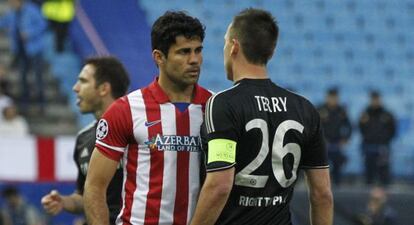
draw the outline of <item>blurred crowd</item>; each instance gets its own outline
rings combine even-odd
[[[396,134],[396,123],[393,115],[383,104],[381,95],[378,91],[374,90],[370,92],[370,100],[369,104],[361,114],[358,121],[355,125],[361,134],[360,152],[363,159],[364,165],[363,164],[365,179],[365,183],[369,185],[376,184],[383,186],[389,185],[392,179],[391,176],[390,165],[391,143]],[[353,128],[352,124],[347,114],[346,107],[340,104],[338,89],[332,88],[327,91],[325,102],[318,108],[325,136],[330,164],[331,170],[331,177],[335,186],[341,186],[343,174],[343,169],[348,160],[346,152],[346,145],[350,138]]]
[[[48,51],[46,44],[46,35],[48,32],[53,34],[54,38],[54,47],[53,51],[57,54],[64,52],[67,44],[67,40],[69,25],[74,17],[74,0],[38,0],[34,1],[24,0],[7,0],[8,9],[0,17],[0,29],[3,38],[7,37],[12,58],[10,63],[0,61],[0,111],[2,122],[0,122],[0,133],[5,133],[10,134],[10,130],[16,130],[15,134],[28,133],[27,124],[22,117],[18,116],[20,111],[25,116],[29,110],[39,113],[43,113],[47,104],[45,90],[45,76],[49,63],[45,56],[45,51]],[[16,73],[18,82],[11,83],[12,77]],[[19,86],[14,88],[13,84]]]
[[[45,219],[41,212],[34,206],[26,201],[24,197],[20,194],[17,188],[13,186],[8,186],[3,188],[1,195],[4,201],[0,213],[0,225],[42,225],[46,224]]]

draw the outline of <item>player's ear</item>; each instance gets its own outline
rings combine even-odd
[[[99,90],[99,94],[102,96],[110,95],[112,91],[112,88],[109,82],[105,82],[101,84],[100,84],[98,88]]]
[[[163,64],[166,58],[163,52],[159,51],[161,50],[154,49],[152,53],[153,60],[154,60],[157,65],[159,65]]]
[[[240,49],[240,44],[237,39],[233,39],[235,38],[231,39],[232,46],[230,50],[230,54],[233,55],[237,55],[239,53]]]

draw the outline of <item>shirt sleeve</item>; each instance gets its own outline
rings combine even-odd
[[[205,130],[201,132],[206,143],[204,145],[203,150],[205,151],[206,169],[207,172],[221,170],[233,167],[236,161],[231,159],[235,157],[235,150],[236,144],[239,138],[239,131],[236,124],[236,116],[235,111],[223,95],[216,95],[211,97],[207,103],[205,117]],[[214,144],[214,149],[211,149],[212,143],[223,143],[218,145]],[[229,145],[235,145],[228,149],[224,147]],[[218,156],[224,156],[222,157],[216,157]]]
[[[83,194],[83,189],[86,177],[83,175],[78,161],[78,156],[79,152],[77,150],[79,142],[79,134],[76,139],[76,142],[73,157],[75,163],[77,168],[78,173],[77,176],[76,183],[76,187],[77,191],[81,194]]]
[[[327,168],[329,167],[326,146],[323,133],[321,124],[320,117],[317,111],[312,107],[311,111],[311,115],[310,132],[307,140],[305,146],[305,150],[303,151],[302,164],[302,169],[310,169]]]
[[[126,97],[122,97],[124,98],[119,99],[112,104],[104,114],[98,123],[96,133],[96,143],[95,145],[99,151],[107,157],[116,161],[120,160],[132,137],[133,136],[132,121],[130,109],[128,101]]]
[[[86,178],[82,173],[79,168],[78,170],[78,174],[76,182],[76,186],[77,190],[79,193],[79,194],[83,195],[84,190],[84,186],[86,179]]]

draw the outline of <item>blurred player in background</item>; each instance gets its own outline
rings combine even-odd
[[[331,191],[327,156],[318,112],[308,100],[274,84],[268,77],[266,66],[275,50],[278,34],[278,27],[272,15],[266,11],[250,8],[239,13],[229,26],[225,36],[224,61],[228,79],[234,81],[234,86],[211,97],[207,103],[204,130],[208,144],[207,153],[207,176],[201,191],[192,225],[209,224],[245,224],[266,225],[270,224],[287,225],[292,224],[289,206],[297,176],[297,171],[300,167],[305,170],[309,192],[311,215],[311,224],[324,225],[331,225],[333,220],[333,199]]]
[[[99,57],[87,59],[83,68],[78,76],[78,80],[73,87],[78,99],[77,103],[82,113],[93,113],[96,119],[89,125],[84,128],[78,133],[74,153],[74,159],[78,169],[77,188],[73,194],[69,195],[61,195],[58,191],[54,190],[42,198],[41,202],[46,212],[55,215],[59,213],[63,210],[73,213],[83,213],[84,211],[82,195],[84,191],[84,185],[91,156],[95,146],[97,121],[100,119],[104,111],[118,98],[126,94],[130,83],[128,74],[122,64],[115,57]],[[109,218],[113,225],[120,210],[123,173],[121,166],[118,166],[114,176],[109,186],[106,197],[107,202],[110,212]]]
[[[387,110],[383,105],[380,93],[377,91],[372,91],[370,94],[370,102],[368,106],[361,115],[359,122],[359,126],[362,137],[362,154],[364,158],[365,176],[366,184],[373,184],[377,179],[383,187],[391,183],[390,165],[391,143],[396,134],[396,125],[395,118],[392,113]]]
[[[107,110],[98,124],[96,149],[93,153],[85,186],[84,200],[88,223],[92,225],[104,225],[108,224],[107,218],[108,210],[104,202],[107,186],[113,175],[120,160],[125,159],[124,166],[125,176],[123,190],[123,205],[116,224],[171,224],[180,225],[188,223],[193,214],[199,192],[200,180],[200,165],[201,149],[199,137],[200,127],[202,123],[205,103],[210,96],[210,92],[197,85],[202,61],[202,44],[205,34],[205,29],[198,19],[181,12],[167,12],[153,23],[151,35],[153,58],[159,70],[159,76],[148,86],[137,90],[118,100]]]
[[[318,109],[321,119],[321,121],[327,145],[328,156],[331,168],[331,174],[335,185],[339,186],[342,181],[342,167],[346,164],[347,158],[344,152],[344,146],[348,141],[351,135],[352,131],[352,127],[346,111],[344,106],[341,105],[339,101],[339,97],[337,88],[331,88],[327,91],[325,103],[321,105]]]

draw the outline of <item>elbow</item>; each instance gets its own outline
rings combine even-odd
[[[321,191],[313,192],[310,197],[310,202],[311,200],[312,205],[316,205],[323,206],[327,208],[333,208],[333,195],[331,191],[332,190],[325,190]]]
[[[223,183],[210,184],[209,187],[207,187],[210,191],[211,189],[211,193],[214,193],[215,196],[223,197],[227,197],[230,193],[232,189],[232,183],[225,182]]]
[[[205,184],[203,188],[204,189],[209,193],[213,194],[216,196],[223,197],[227,197],[230,193],[232,189],[233,185],[233,179],[219,180],[209,180],[207,179]]]
[[[216,187],[216,194],[224,197],[229,195],[232,189],[233,185],[232,183],[224,183],[226,184],[221,184]]]
[[[102,192],[102,188],[98,188],[101,186],[95,182],[92,181],[87,178],[84,185],[84,191],[83,195],[84,197],[87,196],[100,193]]]

